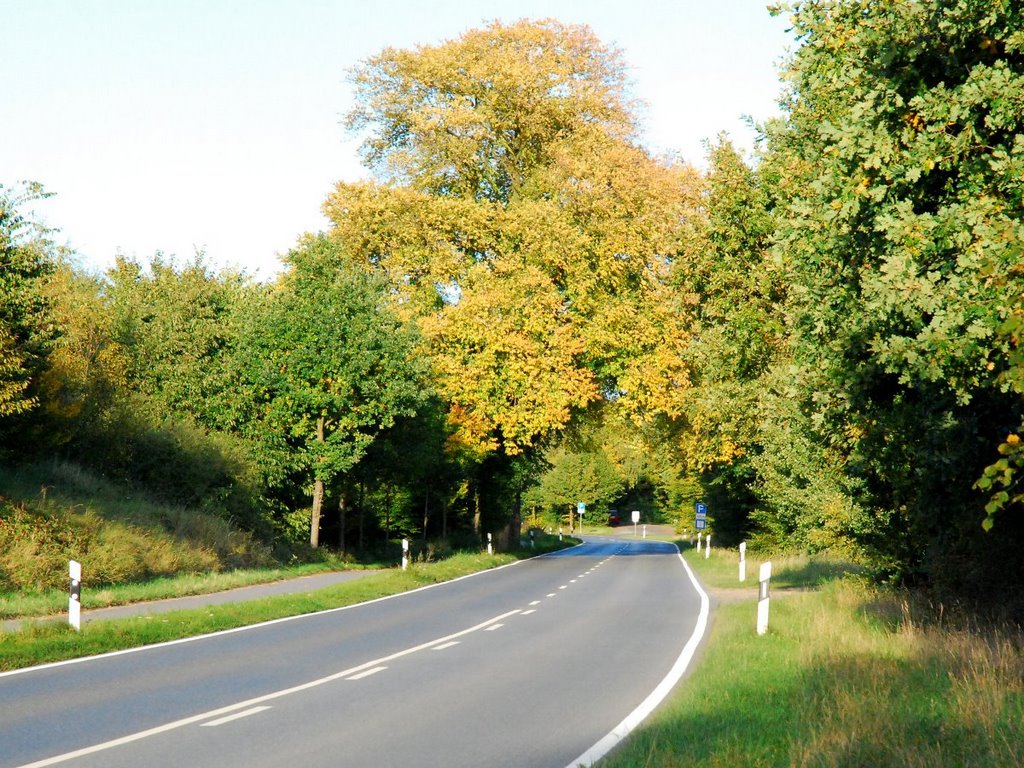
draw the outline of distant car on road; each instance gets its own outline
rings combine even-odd
[[[611,510],[608,518],[607,525],[610,527],[617,527],[621,521],[619,516],[616,510]]]

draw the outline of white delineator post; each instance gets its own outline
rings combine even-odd
[[[708,534],[705,540],[705,559],[708,559],[710,556],[711,544],[710,546],[711,536],[712,535]]]
[[[771,562],[761,563],[759,575],[759,595],[757,611],[757,634],[762,635],[766,634],[768,628],[769,614],[769,585],[772,569]]]
[[[406,570],[408,568],[409,558],[409,543],[408,539],[402,538],[402,570]]]
[[[739,546],[739,581],[744,583],[746,576],[746,564],[745,560],[746,550],[746,542],[741,542]]]
[[[488,532],[487,537],[488,541],[487,546],[487,553],[492,556],[494,553],[493,547],[492,534]]]
[[[69,602],[68,619],[69,623],[75,630],[80,631],[81,619],[80,587],[81,585],[81,565],[78,561],[70,560],[69,565],[70,586],[69,593]]]
[[[697,539],[697,552],[700,553],[702,549],[702,542],[703,532],[698,530]]]

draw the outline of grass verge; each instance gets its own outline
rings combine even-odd
[[[372,565],[356,565],[335,560],[326,560],[321,562],[274,568],[246,569],[222,572],[182,574],[144,582],[110,585],[100,588],[85,588],[82,594],[82,606],[84,610],[155,600],[205,594],[332,571],[380,567]],[[67,589],[42,592],[20,592],[0,593],[0,619],[31,617],[36,618],[58,614],[67,610],[68,602]]]
[[[440,562],[413,564],[407,571],[391,570],[313,592],[127,619],[87,622],[79,633],[64,625],[44,624],[32,625],[13,633],[0,632],[0,672],[8,670],[173,640],[280,618],[350,605],[411,590],[513,562],[517,556],[510,554],[461,553]]]
[[[949,766],[1007,766],[1024,764],[1024,637],[1020,630],[951,626],[920,618],[908,595],[881,591],[867,584],[846,564],[806,557],[775,560],[769,634],[761,638],[755,634],[757,558],[748,554],[748,586],[738,591],[737,552],[718,550],[707,560],[690,550],[685,556],[719,603],[713,615],[711,635],[695,669],[651,719],[618,750],[599,764],[604,768],[647,766],[819,766],[828,768],[893,765],[938,768]]]

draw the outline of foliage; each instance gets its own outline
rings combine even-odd
[[[857,536],[902,578],[926,578],[934,584],[975,583],[981,592],[993,588],[1000,577],[975,559],[992,545],[1010,555],[1017,526],[1008,525],[998,541],[981,542],[982,502],[970,489],[985,465],[981,457],[1022,421],[1022,400],[1006,391],[1015,365],[1005,328],[1018,306],[1022,239],[1020,169],[1024,159],[1024,105],[1019,98],[1024,69],[1021,9],[1010,3],[963,2],[952,3],[865,4],[860,2],[806,2],[788,6],[800,45],[789,67],[786,122],[768,132],[775,165],[789,171],[783,208],[776,217],[775,258],[790,280],[785,317],[791,337],[792,378],[811,442],[839,472],[829,492],[852,493],[855,504],[838,508],[872,510],[874,529]]]
[[[601,45],[588,29],[548,21],[495,24],[438,46],[406,51],[386,50],[355,70],[357,107],[349,117],[350,127],[370,130],[363,149],[368,162],[386,183],[339,184],[324,206],[336,237],[361,262],[386,274],[405,313],[421,318],[424,346],[453,419],[481,454],[496,450],[518,453],[568,422],[572,414],[605,393],[634,393],[639,400],[672,397],[686,385],[686,372],[679,358],[679,318],[662,284],[684,214],[697,203],[693,172],[656,161],[630,141],[635,131],[620,54]]]
[[[414,339],[409,330],[383,306],[383,285],[368,274],[351,268],[335,244],[322,237],[312,237],[288,255],[291,268],[273,290],[245,334],[244,349],[251,359],[247,372],[254,401],[259,409],[259,439],[287,455],[286,462],[305,477],[315,496],[310,544],[316,547],[324,485],[354,467],[379,432],[392,425],[397,417],[412,415],[425,398],[419,364],[410,356]]]
[[[53,264],[52,245],[46,238],[46,230],[21,211],[25,205],[48,196],[39,184],[26,184],[12,188],[0,185],[0,420],[30,410],[37,402],[33,384],[38,378],[45,365],[46,356],[55,334],[42,288]]]

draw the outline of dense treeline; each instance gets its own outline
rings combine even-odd
[[[270,285],[157,255],[144,264],[122,257],[104,276],[88,276],[34,227],[27,209],[38,188],[2,189],[0,425],[7,462],[56,454],[172,501],[206,509],[280,544],[360,550],[399,536],[479,538],[486,530],[518,538],[520,525],[572,525],[577,500],[601,517],[615,507],[691,528],[693,501],[709,501],[716,536],[725,543],[752,537],[768,547],[839,551],[864,561],[881,577],[928,586],[941,597],[1004,603],[1020,593],[1024,393],[1024,269],[1021,184],[1024,174],[1024,13],[1009,2],[954,3],[806,2],[787,7],[799,45],[785,69],[784,116],[763,125],[757,155],[746,159],[723,136],[709,146],[706,172],[645,151],[621,56],[584,28],[551,21],[491,25],[436,46],[384,51],[353,70],[356,104],[347,124],[360,135],[373,182],[340,183],[323,204],[331,229],[301,238]]]

